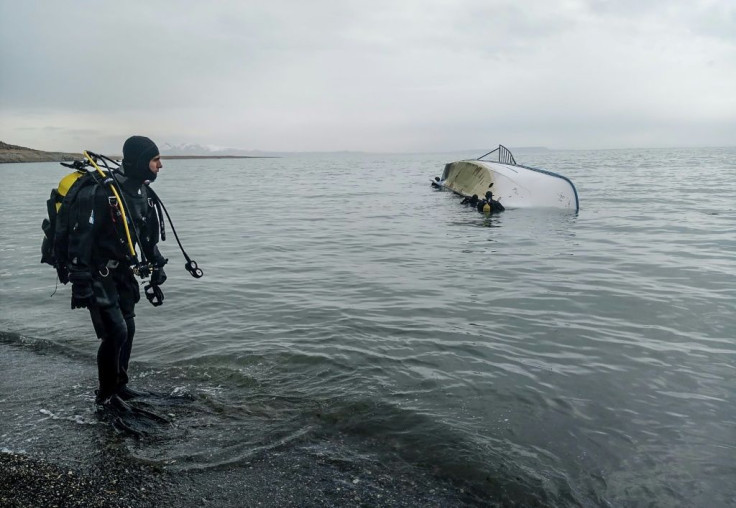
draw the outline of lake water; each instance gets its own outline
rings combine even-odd
[[[186,250],[206,274],[196,281],[187,274],[173,236],[160,247],[169,261],[164,305],[155,309],[143,299],[136,309],[138,327],[131,366],[134,385],[189,397],[166,408],[176,428],[155,439],[115,441],[131,458],[175,471],[235,470],[262,456],[298,447],[319,457],[392,472],[406,467],[469,493],[460,504],[574,506],[733,506],[736,502],[736,148],[679,149],[515,152],[517,162],[564,174],[575,183],[580,197],[579,213],[512,209],[491,218],[460,205],[455,195],[430,189],[429,182],[449,162],[481,153],[398,155],[338,154],[262,159],[166,161],[155,187],[170,212]],[[56,164],[0,164],[3,188],[0,198],[0,349],[4,358],[0,396],[5,404],[0,448],[49,456],[91,452],[111,430],[94,419],[96,341],[86,311],[69,311],[69,286],[56,287],[53,268],[39,264],[40,228],[49,191],[68,170]],[[40,392],[35,377],[54,387]],[[38,367],[56,361],[54,374]]]

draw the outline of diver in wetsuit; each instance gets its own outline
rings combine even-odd
[[[478,197],[477,194],[474,194],[470,197],[466,196],[461,202],[461,204],[466,205],[473,206],[473,207],[477,206],[478,201]]]
[[[101,341],[97,355],[99,387],[96,393],[96,403],[114,409],[126,408],[124,401],[144,394],[127,386],[129,380],[128,369],[135,329],[135,305],[140,299],[140,290],[132,268],[133,261],[122,234],[122,217],[118,210],[119,204],[99,185],[92,185],[78,194],[78,220],[69,237],[69,279],[72,283],[72,308],[88,308],[97,334]],[[135,241],[147,260],[152,265],[150,284],[163,296],[158,287],[167,280],[163,267],[167,261],[161,254],[157,246],[159,239],[159,219],[147,186],[155,180],[162,166],[158,148],[151,139],[141,136],[132,136],[123,145],[123,177],[118,177],[128,223],[134,225]]]
[[[479,212],[488,213],[500,212],[505,210],[505,208],[500,202],[493,199],[493,195],[491,191],[487,191],[484,199],[478,201],[476,207]]]

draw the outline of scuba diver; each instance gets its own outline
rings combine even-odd
[[[96,392],[95,404],[123,413],[131,412],[131,408],[123,401],[147,395],[128,386],[129,379],[128,368],[136,329],[134,308],[140,299],[140,290],[135,275],[146,278],[150,273],[150,284],[145,288],[146,295],[154,306],[162,304],[163,296],[160,287],[167,279],[164,267],[168,261],[160,252],[157,245],[163,230],[163,219],[160,215],[160,201],[148,185],[155,181],[162,166],[158,147],[151,139],[141,136],[132,136],[125,141],[123,148],[122,176],[112,176],[113,170],[105,175],[89,156],[85,154],[102,175],[107,177],[103,184],[86,186],[77,192],[69,219],[68,244],[59,249],[67,258],[68,279],[72,284],[71,309],[87,308],[100,343],[97,356],[99,386]],[[144,265],[137,261],[134,243],[138,245]],[[131,237],[128,224],[134,233]]]
[[[474,194],[470,197],[466,196],[461,202],[461,204],[466,205],[473,206],[473,207],[477,206],[478,201],[478,197],[477,194]]]
[[[486,191],[485,198],[477,202],[476,208],[479,212],[488,213],[500,212],[506,210],[500,202],[493,199],[493,195],[491,191]]]
[[[41,248],[41,262],[54,266],[61,284],[72,283],[71,308],[87,308],[96,334],[101,341],[97,354],[98,377],[99,381],[95,402],[114,416],[113,425],[137,436],[141,435],[140,419],[156,424],[169,422],[164,417],[124,402],[130,399],[153,395],[130,388],[128,370],[135,330],[135,305],[140,301],[140,288],[136,278],[149,279],[144,288],[146,297],[153,306],[163,305],[164,295],[160,287],[167,279],[164,267],[168,261],[158,249],[158,242],[166,239],[164,213],[185,260],[185,269],[195,278],[203,277],[203,272],[184,250],[168,211],[158,196],[149,185],[155,181],[162,166],[158,147],[150,138],[133,135],[124,142],[122,165],[108,157],[84,151],[85,160],[61,165],[76,170],[63,178],[47,202],[48,217],[42,223],[44,236]]]
[[[505,207],[497,200],[493,200],[493,194],[491,191],[487,191],[485,195],[486,199],[484,200],[485,202],[484,206],[482,210],[484,212],[491,213],[504,211]]]
[[[100,405],[120,408],[125,406],[123,401],[143,395],[129,386],[128,368],[135,331],[135,305],[140,299],[140,290],[132,268],[130,255],[120,237],[120,224],[124,219],[116,214],[114,208],[121,206],[100,186],[95,185],[87,192],[81,191],[77,197],[78,217],[88,217],[89,227],[74,228],[69,235],[68,259],[69,279],[72,283],[71,308],[88,308],[96,332],[101,341],[97,355],[99,385],[95,402]],[[163,268],[167,261],[161,254],[157,245],[159,238],[159,222],[145,183],[154,181],[162,167],[158,148],[151,139],[140,136],[132,136],[123,145],[123,177],[118,178],[123,202],[128,215],[127,221],[135,226],[138,234],[136,239],[145,258],[152,261],[151,283],[157,287],[163,284],[167,278]]]

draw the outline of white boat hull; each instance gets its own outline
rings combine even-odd
[[[477,195],[481,200],[489,189],[493,194],[493,198],[499,201],[507,208],[553,208],[577,211],[579,207],[577,192],[572,182],[565,177],[548,171],[514,164],[507,164],[482,160],[465,160],[447,164],[438,185],[464,196]]]

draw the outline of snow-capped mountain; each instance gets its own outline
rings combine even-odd
[[[210,145],[204,145],[188,143],[176,144],[165,142],[160,145],[159,148],[162,155],[179,156],[243,156],[258,157],[275,155],[275,152],[267,152],[256,150],[246,150]]]
[[[176,145],[166,142],[161,145],[160,148],[161,153],[165,155],[210,155],[219,154],[220,150],[213,147],[205,146],[198,144],[193,144],[185,143]]]

